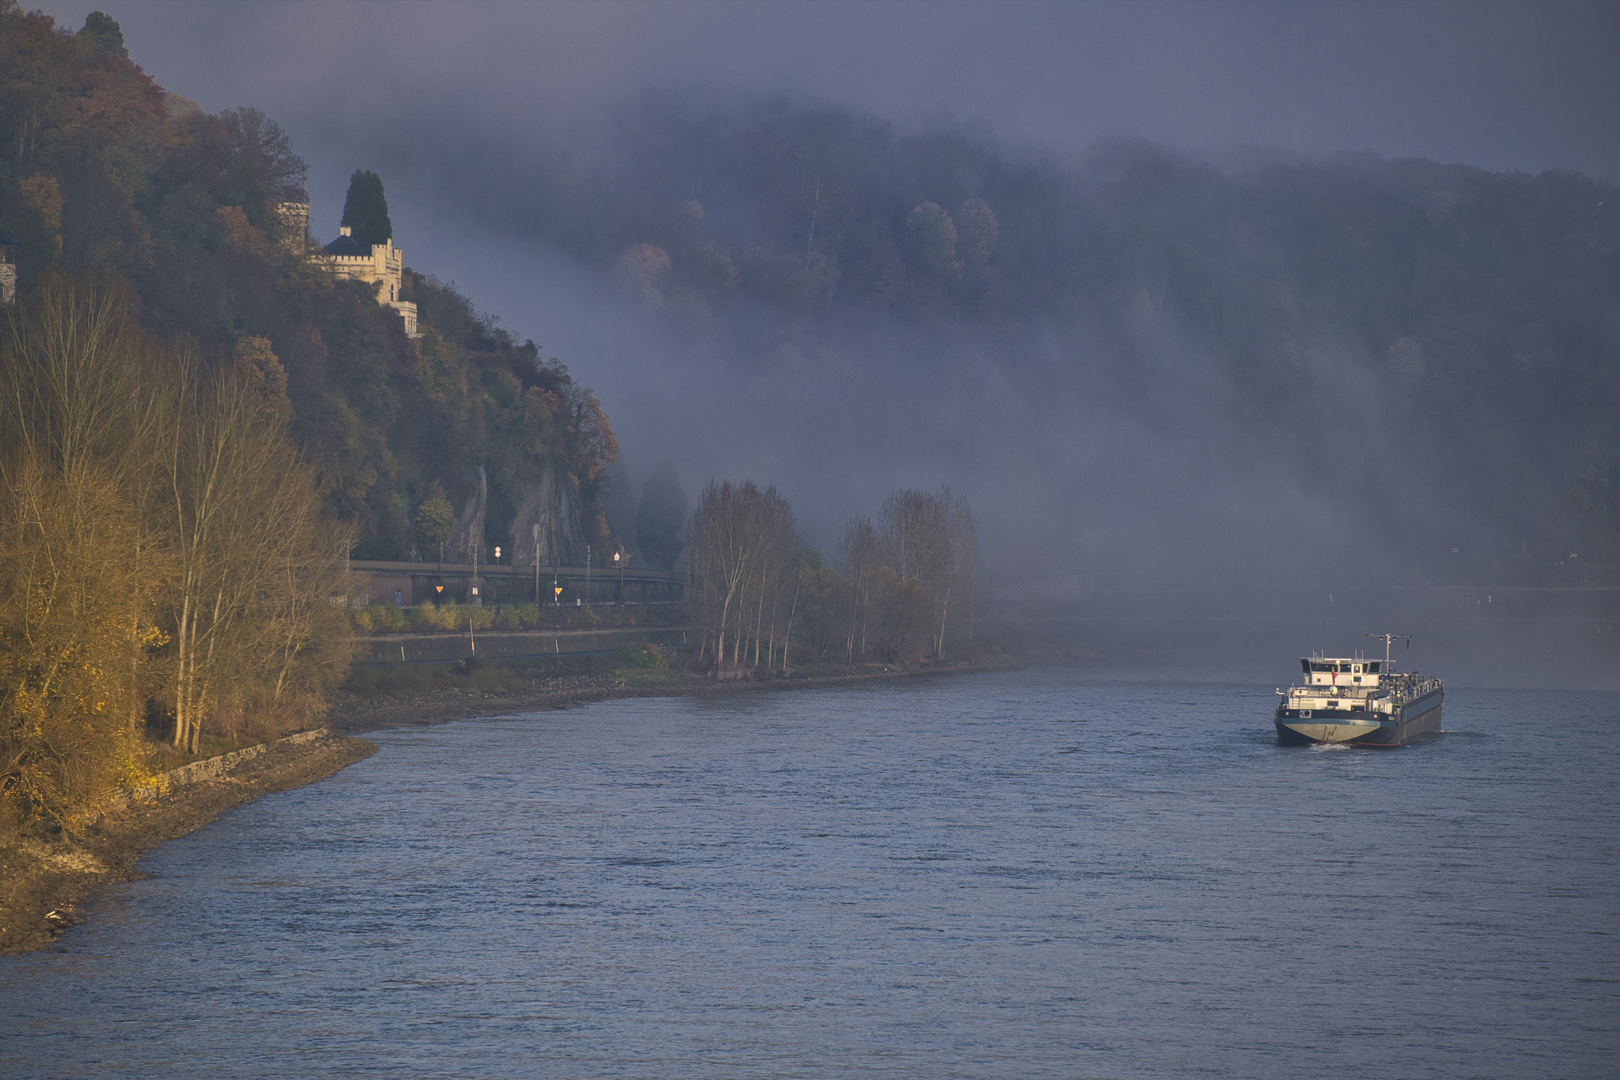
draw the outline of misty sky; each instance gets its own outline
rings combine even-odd
[[[1081,442],[1058,407],[1044,428],[1054,472],[1020,476],[1025,447],[951,441],[967,403],[1032,419],[1028,399],[1008,387],[1002,369],[966,356],[955,364],[955,383],[908,413],[912,448],[858,440],[859,420],[814,371],[800,377],[796,412],[762,416],[744,388],[727,397],[704,391],[727,380],[724,358],[671,354],[663,343],[603,311],[595,279],[502,227],[462,168],[457,189],[434,164],[450,128],[501,132],[510,145],[491,149],[488,168],[520,167],[526,131],[536,146],[607,101],[644,87],[798,94],[870,111],[905,126],[951,118],[980,128],[1004,144],[1077,154],[1102,137],[1141,136],[1200,154],[1252,149],[1307,153],[1358,150],[1523,171],[1564,168],[1620,179],[1620,5],[1537,3],[773,3],[219,3],[44,0],[39,7],[76,29],[90,9],[108,10],[122,25],[131,56],[168,89],[198,100],[209,112],[252,104],[281,122],[311,166],[312,226],[322,240],[335,235],[348,175],[358,166],[378,169],[387,184],[396,236],[411,266],[453,282],[518,336],[535,338],[601,394],[634,469],[643,474],[659,456],[674,457],[692,489],[712,475],[780,482],[823,548],[846,515],[872,512],[887,489],[955,483],[989,512],[1002,503],[1048,504],[1079,492],[1119,510],[1074,527],[1074,545],[1097,544],[1080,533],[1127,535],[1139,547],[1164,534],[1163,524],[1133,512],[1109,456],[1131,458],[1135,491],[1155,490],[1155,473],[1187,475],[1190,453],[1163,459],[1121,449],[1153,443],[1116,425]],[[1197,477],[1238,518],[1274,493],[1279,480],[1260,467],[1240,475]],[[875,340],[849,353],[845,383],[885,393],[874,358],[905,347]],[[843,426],[842,460],[806,463],[804,451]]]
[[[121,20],[131,52],[160,82],[213,110],[253,103],[290,126],[312,162],[324,167],[344,129],[423,92],[515,117],[633,84],[687,84],[810,92],[898,119],[948,110],[960,118],[981,118],[1001,134],[1075,150],[1106,134],[1137,135],[1190,147],[1257,146],[1306,151],[1369,149],[1391,156],[1423,156],[1499,169],[1564,167],[1620,178],[1620,9],[1613,4],[1501,3],[888,3],[753,4],[283,3],[230,4],[103,0],[40,5],[74,27],[97,6]]]
[[[1146,137],[1196,152],[1252,148],[1305,152],[1363,150],[1505,169],[1569,168],[1620,180],[1620,5],[1609,3],[1282,3],[539,3],[273,2],[226,4],[180,0],[45,0],[39,7],[75,28],[90,10],[105,9],[121,22],[131,54],[166,88],[196,99],[209,111],[252,105],[279,119],[311,166],[312,216],[318,235],[334,234],[346,181],[372,131],[399,128],[415,111],[498,119],[518,133],[640,86],[798,92],[918,124],[945,116],[981,124],[1001,139],[1076,153],[1104,136]],[[412,177],[388,179],[397,231],[414,264],[460,282],[519,334],[545,338],[544,330],[510,305],[514,291],[481,268],[480,237],[465,237],[454,207],[413,205]]]

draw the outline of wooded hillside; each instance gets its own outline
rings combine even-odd
[[[567,559],[606,528],[597,503],[603,468],[615,458],[616,440],[595,397],[531,342],[516,342],[451,287],[407,270],[403,290],[421,314],[417,340],[368,284],[335,280],[281,207],[304,199],[305,166],[276,122],[249,107],[212,116],[160,87],[126,56],[117,22],[96,13],[78,33],[0,0],[0,230],[16,238],[17,302],[0,311],[0,834],[19,823],[82,829],[112,790],[138,786],[167,761],[200,753],[221,737],[250,741],[316,722],[349,666],[346,564],[351,555],[395,558],[463,556],[501,542],[520,504],[556,522],[553,538]]]
[[[0,0],[0,126],[8,145],[0,163],[0,227],[16,236],[20,286],[25,296],[50,271],[96,278],[128,293],[138,322],[166,339],[185,339],[216,362],[262,347],[285,376],[293,441],[316,467],[324,512],[356,523],[356,557],[438,557],[438,550],[414,534],[414,511],[429,498],[446,498],[464,519],[485,466],[489,491],[482,529],[489,544],[508,543],[512,517],[523,501],[545,503],[563,523],[558,539],[569,559],[588,541],[604,546],[606,526],[597,506],[601,469],[616,455],[616,443],[597,399],[531,342],[518,342],[452,288],[423,273],[408,273],[403,298],[419,304],[423,338],[413,344],[394,313],[378,306],[368,286],[334,281],[302,257],[303,237],[287,237],[276,207],[285,200],[304,200],[305,167],[277,122],[249,107],[211,115],[161,87],[102,37],[58,28],[48,16],[25,14],[13,0]],[[471,520],[464,520],[459,539],[469,543]]]

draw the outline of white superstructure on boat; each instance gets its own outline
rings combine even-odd
[[[1400,635],[1367,635],[1385,638],[1386,656],[1382,659],[1311,656],[1300,659],[1305,682],[1277,692],[1282,699],[1274,715],[1278,739],[1285,744],[1338,743],[1371,746],[1398,746],[1439,735],[1444,690],[1440,679],[1395,671],[1389,656],[1389,644]]]

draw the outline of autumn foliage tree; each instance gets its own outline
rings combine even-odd
[[[137,770],[142,751],[134,721],[140,702],[133,679],[147,651],[163,639],[153,620],[150,580],[136,575],[131,557],[142,536],[133,508],[104,467],[88,461],[68,463],[22,454],[9,458],[0,481],[0,685],[0,808],[10,820],[37,818],[76,828],[85,810],[109,795],[119,780]]]
[[[167,565],[146,519],[153,491],[143,447],[155,428],[156,409],[142,378],[152,362],[138,335],[119,319],[114,298],[55,289],[23,320],[12,322],[0,344],[0,810],[74,826],[82,809],[106,794],[137,758],[136,720],[142,704],[140,671],[146,651],[162,640],[153,601]]]
[[[174,745],[196,753],[205,722],[212,716],[240,719],[249,705],[278,710],[291,687],[319,693],[329,681],[307,668],[327,666],[336,677],[346,669],[342,622],[332,616],[328,596],[342,594],[342,565],[351,538],[321,523],[314,472],[298,458],[286,436],[286,422],[241,372],[230,368],[208,371],[182,358],[168,402],[163,524],[177,567],[163,598],[174,643],[170,680]]]
[[[184,350],[169,349],[132,324],[118,291],[59,278],[48,281],[10,321],[0,346],[0,814],[9,822],[45,819],[73,829],[120,780],[139,772],[149,710],[173,716],[169,737],[182,751],[198,752],[203,734],[267,734],[306,722],[319,712],[325,692],[347,671],[347,634],[332,596],[341,596],[348,535],[322,520],[314,477],[287,440],[285,408],[272,378],[275,360],[252,345],[231,361],[208,365]]]

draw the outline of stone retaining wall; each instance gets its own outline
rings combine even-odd
[[[325,727],[285,737],[274,742],[251,746],[212,758],[196,762],[168,771],[164,776],[170,788],[205,781],[224,779],[236,765],[258,756],[277,746],[302,744],[327,737],[330,733]]]
[[[157,776],[152,782],[142,785],[115,799],[115,803],[150,802],[177,788],[197,783],[230,779],[230,774],[236,767],[277,747],[310,743],[330,736],[330,730],[324,727],[294,734],[269,743],[255,745],[170,770]]]

